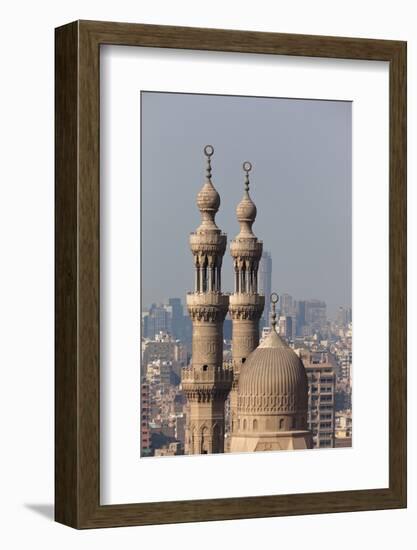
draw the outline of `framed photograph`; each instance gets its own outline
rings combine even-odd
[[[56,520],[77,529],[398,508],[406,507],[406,42],[85,21],[76,21],[56,30]]]

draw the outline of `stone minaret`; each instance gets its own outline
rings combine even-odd
[[[256,218],[257,210],[249,195],[249,173],[252,168],[251,162],[246,162],[242,165],[245,172],[245,188],[243,197],[236,209],[237,217],[240,224],[240,232],[231,243],[231,253],[234,264],[234,291],[229,300],[229,310],[233,325],[232,350],[232,359],[234,375],[233,387],[230,396],[231,426],[233,432],[236,427],[235,423],[237,411],[237,387],[241,365],[245,362],[247,357],[259,345],[259,321],[264,308],[264,296],[258,293],[258,268],[260,259],[262,255],[262,242],[258,240],[252,231],[252,226]]]
[[[186,422],[185,450],[186,454],[224,453],[225,413],[225,401],[232,385],[233,371],[223,367],[223,323],[228,310],[228,296],[221,293],[221,269],[227,238],[216,225],[215,217],[220,205],[220,198],[211,181],[211,157],[214,151],[213,146],[207,145],[204,150],[207,160],[206,180],[197,197],[197,205],[201,213],[202,222],[195,232],[190,234],[190,245],[194,260],[195,270],[195,291],[187,294],[187,306],[193,325],[192,358],[191,365],[182,371],[182,388],[188,400],[188,410]]]

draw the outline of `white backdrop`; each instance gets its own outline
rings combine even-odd
[[[91,548],[93,544],[104,549],[148,547],[192,548],[198,542],[201,548],[231,545],[249,549],[279,537],[280,544],[290,544],[294,548],[312,547],[350,549],[369,540],[380,549],[415,547],[415,521],[417,510],[417,392],[416,364],[417,298],[415,282],[417,278],[417,165],[415,153],[417,149],[417,18],[411,1],[357,1],[341,2],[300,0],[294,3],[260,0],[256,2],[211,0],[208,5],[179,0],[136,4],[128,0],[93,0],[31,3],[17,0],[2,4],[2,79],[0,113],[2,199],[0,203],[0,227],[2,259],[0,299],[2,389],[0,402],[1,434],[1,519],[0,544],[7,549],[31,546],[50,549]],[[409,388],[409,506],[408,510],[183,525],[77,532],[51,522],[53,495],[53,88],[53,27],[78,18],[202,26],[409,40],[409,225]]]

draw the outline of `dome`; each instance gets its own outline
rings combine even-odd
[[[256,205],[254,204],[249,195],[248,191],[245,190],[244,195],[242,199],[237,206],[236,210],[237,218],[239,222],[249,222],[253,223],[256,219],[257,211]]]
[[[249,356],[241,368],[238,386],[238,407],[239,413],[260,414],[264,413],[271,414],[291,414],[304,412],[307,410],[308,388],[307,376],[302,361],[292,349],[279,337],[273,327],[270,333],[266,338]]]
[[[211,181],[206,181],[201,189],[197,195],[197,205],[201,213],[202,212],[217,212],[220,206],[220,198],[219,194],[213,185]]]

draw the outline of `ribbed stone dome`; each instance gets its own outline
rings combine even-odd
[[[236,210],[237,218],[239,222],[249,222],[253,223],[256,219],[257,211],[256,205],[254,204],[249,195],[248,191],[245,191],[244,195],[242,199],[237,206]]]
[[[197,196],[197,205],[201,213],[209,211],[212,212],[217,212],[220,206],[220,198],[219,194],[213,185],[211,181],[206,181]]]
[[[308,388],[307,376],[302,362],[295,352],[281,339],[273,328],[267,337],[249,356],[241,368],[238,387],[238,409],[241,414],[247,413],[251,414],[256,413],[279,414],[298,413],[307,410]]]

